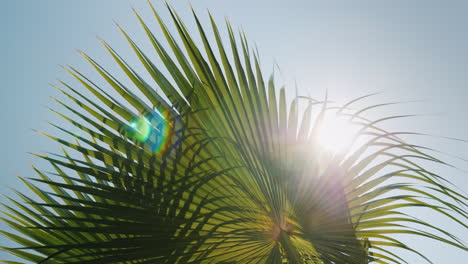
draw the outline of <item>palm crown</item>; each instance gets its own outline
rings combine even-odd
[[[77,140],[72,141],[44,134],[66,147],[61,155],[37,155],[51,163],[56,172],[47,174],[37,169],[38,178],[22,180],[38,196],[39,200],[17,193],[26,204],[10,199],[12,205],[5,205],[3,220],[18,233],[1,232],[22,246],[4,249],[26,261],[40,263],[382,263],[406,263],[391,248],[401,248],[425,256],[395,238],[392,234],[411,234],[438,240],[466,250],[462,242],[450,233],[405,213],[406,207],[425,207],[444,215],[466,228],[466,197],[448,186],[441,177],[418,165],[420,159],[445,164],[424,152],[424,148],[404,142],[397,132],[388,132],[378,127],[379,123],[399,116],[370,120],[363,117],[364,112],[380,105],[353,110],[351,106],[365,96],[338,107],[325,100],[319,100],[299,95],[289,102],[284,88],[276,89],[273,76],[265,82],[256,52],[251,51],[243,33],[238,37],[227,22],[229,50],[225,47],[215,22],[210,18],[215,46],[209,42],[205,30],[194,13],[202,45],[198,46],[174,10],[167,6],[180,40],[168,30],[161,18],[150,3],[166,43],[162,44],[136,12],[135,13],[161,63],[153,62],[126,33],[119,27],[137,57],[159,88],[158,93],[105,42],[100,41],[132,83],[132,87],[126,87],[86,54],[80,53],[121,98],[116,99],[73,67],[64,67],[94,98],[62,81],[57,87],[70,101],[66,103],[58,100],[68,114],[56,113],[79,130],[80,134],[55,126]],[[325,116],[330,114],[343,116],[359,128],[354,137],[363,144],[350,144],[341,151],[332,153],[323,149],[317,136]],[[47,189],[36,187],[35,182],[47,185]],[[433,232],[418,230],[418,224]],[[144,96],[135,95],[135,88]]]

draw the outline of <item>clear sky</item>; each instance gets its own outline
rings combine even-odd
[[[402,121],[394,127],[446,136],[468,139],[468,15],[468,1],[393,0],[381,1],[243,0],[193,0],[192,4],[206,23],[205,11],[209,9],[221,25],[227,15],[235,26],[242,26],[250,40],[257,44],[266,73],[272,69],[273,61],[277,62],[281,70],[280,82],[292,88],[296,81],[300,92],[323,98],[326,88],[331,99],[341,102],[372,92],[383,92],[370,103],[419,100],[423,101],[391,108],[391,113],[428,114],[410,121]],[[94,36],[99,35],[124,54],[129,49],[113,22],[118,21],[142,46],[147,43],[131,10],[134,6],[149,23],[152,18],[145,1],[129,0],[81,0],[71,1],[49,0],[4,0],[1,4],[0,29],[1,34],[0,92],[1,144],[0,153],[1,193],[10,193],[7,187],[25,190],[15,176],[34,177],[27,163],[41,164],[26,152],[57,151],[56,144],[33,132],[32,128],[54,132],[44,121],[60,121],[44,106],[54,106],[48,95],[58,95],[48,84],[68,77],[58,64],[72,64],[92,76],[92,71],[75,51],[76,48],[83,50],[108,66],[111,61]],[[431,241],[421,242],[419,238],[413,242],[437,264],[462,263],[468,256],[466,252]],[[440,139],[426,138],[417,141],[468,159],[468,145]],[[455,170],[441,169],[442,173],[464,191],[468,191],[467,174]],[[428,215],[435,223],[455,232],[468,242],[468,231],[453,227],[444,218]],[[188,1],[170,1],[188,24],[192,26]],[[447,158],[460,167],[468,170],[468,163]],[[162,8],[160,0],[153,3]],[[411,259],[409,263],[423,263]]]

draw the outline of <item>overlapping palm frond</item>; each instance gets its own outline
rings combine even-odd
[[[58,87],[68,100],[57,100],[67,111],[55,113],[76,127],[79,134],[56,126],[76,142],[45,134],[65,147],[60,155],[36,155],[50,162],[54,172],[48,173],[35,169],[39,178],[23,180],[39,199],[17,193],[22,203],[11,197],[11,205],[5,205],[3,220],[17,232],[1,232],[22,246],[4,249],[27,262],[42,263],[362,263],[407,263],[392,251],[399,248],[423,255],[395,238],[393,234],[411,234],[441,241],[466,250],[466,246],[452,234],[406,213],[405,208],[424,207],[444,215],[466,228],[466,196],[448,187],[443,178],[418,165],[418,159],[444,165],[441,161],[423,152],[425,148],[405,143],[396,132],[388,132],[379,128],[380,122],[398,117],[387,117],[372,121],[364,118],[362,113],[379,105],[357,110],[349,109],[361,97],[341,107],[332,107],[329,102],[301,96],[287,102],[285,88],[277,89],[273,77],[265,82],[257,56],[250,48],[243,33],[238,36],[227,22],[228,49],[222,40],[215,21],[210,17],[215,44],[209,42],[205,30],[194,13],[202,45],[198,46],[175,11],[168,5],[168,10],[176,29],[176,35],[170,32],[154,7],[150,5],[166,42],[162,44],[136,12],[135,13],[160,61],[155,62],[120,28],[137,57],[159,88],[153,87],[133,70],[106,42],[100,41],[132,84],[127,87],[86,54],[81,54],[107,83],[100,88],[72,66],[64,68],[85,88],[86,93],[62,81]],[[341,152],[329,153],[322,148],[317,134],[325,115],[343,115],[360,128],[354,139],[363,141],[358,147],[351,145]],[[104,92],[110,89],[121,96],[121,100]]]

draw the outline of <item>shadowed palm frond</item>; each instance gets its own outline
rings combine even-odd
[[[167,7],[176,31],[170,32],[154,7],[150,5],[163,36],[158,39],[135,11],[159,62],[151,60],[123,29],[119,29],[152,80],[144,80],[102,39],[102,44],[131,82],[131,86],[124,85],[84,52],[80,53],[105,81],[105,86],[98,86],[73,67],[64,68],[80,85],[80,89],[62,81],[55,87],[67,98],[66,102],[55,99],[66,111],[53,111],[76,128],[77,133],[56,125],[66,135],[62,138],[42,133],[63,146],[63,154],[36,155],[49,162],[54,172],[44,172],[35,168],[38,178],[22,180],[38,198],[34,199],[20,193],[4,206],[3,219],[15,232],[1,232],[20,247],[3,249],[27,262],[40,263],[333,263],[407,263],[392,250],[403,249],[425,256],[396,238],[394,234],[409,234],[437,240],[467,250],[466,246],[455,236],[408,213],[407,208],[422,207],[444,215],[460,226],[466,227],[466,196],[453,188],[440,176],[419,165],[421,161],[447,165],[442,161],[426,153],[430,149],[408,143],[401,139],[402,132],[389,132],[380,128],[380,123],[404,116],[390,116],[375,120],[365,119],[364,112],[383,105],[375,105],[356,110],[350,107],[367,96],[354,99],[340,108],[328,101],[299,96],[287,101],[285,88],[277,89],[273,76],[264,81],[257,53],[251,51],[243,32],[238,37],[227,21],[228,47],[222,40],[217,26],[210,15],[212,33],[209,37],[193,12],[201,42],[198,46],[173,8]],[[339,152],[326,151],[320,144],[319,130],[326,115],[342,116],[359,128],[352,143]]]

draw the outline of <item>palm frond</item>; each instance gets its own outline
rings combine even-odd
[[[389,132],[379,127],[381,122],[404,116],[386,116],[376,120],[367,120],[363,113],[382,104],[354,110],[350,107],[367,97],[360,97],[340,107],[328,101],[299,96],[287,101],[285,88],[277,89],[273,74],[266,82],[256,52],[252,51],[243,32],[238,37],[227,21],[228,45],[223,42],[219,29],[211,15],[212,36],[208,36],[194,11],[193,13],[201,42],[199,46],[171,6],[167,8],[176,32],[169,31],[160,15],[150,3],[163,37],[158,39],[137,12],[135,14],[159,60],[152,61],[119,25],[120,30],[143,67],[157,85],[157,89],[130,67],[109,44],[101,40],[105,49],[132,84],[125,85],[84,52],[80,53],[105,81],[105,86],[98,86],[75,68],[68,66],[64,68],[80,85],[80,89],[62,81],[55,87],[67,98],[66,102],[54,98],[66,111],[51,110],[80,132],[69,131],[58,124],[54,126],[66,135],[62,137],[41,133],[64,146],[62,154],[36,155],[49,162],[55,172],[45,172],[35,168],[38,178],[22,180],[38,198],[34,199],[20,193],[4,207],[2,220],[17,232],[1,232],[21,247],[3,249],[27,262],[44,263],[347,263],[407,263],[392,250],[397,247],[427,258],[396,238],[394,234],[410,234],[443,242],[467,251],[460,239],[438,227],[407,213],[407,208],[426,208],[446,216],[460,226],[467,227],[466,195],[450,187],[442,177],[419,165],[421,160],[445,166],[444,162],[428,154],[430,149],[405,142],[400,136],[406,132]],[[359,128],[352,143],[342,151],[332,153],[323,149],[318,134],[326,115],[342,115]]]

